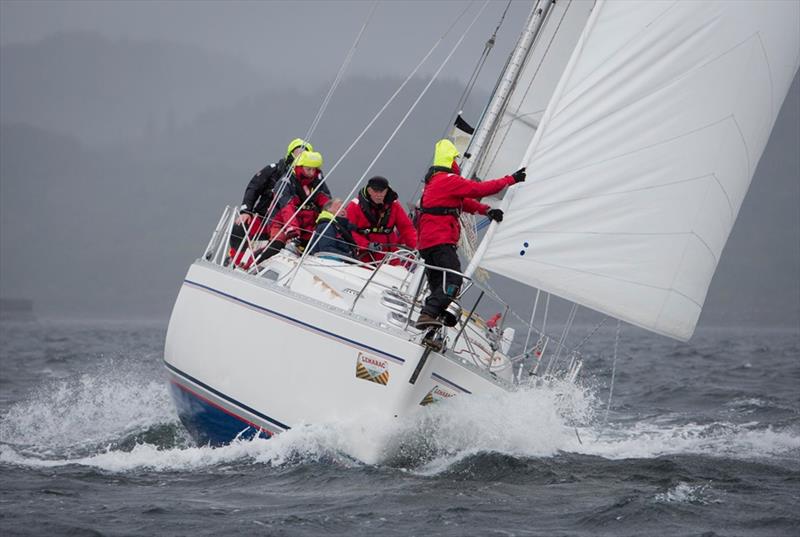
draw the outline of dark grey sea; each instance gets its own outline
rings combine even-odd
[[[606,416],[612,367],[613,330],[592,339],[584,349],[586,364],[579,386],[571,389],[534,388],[499,398],[472,397],[424,408],[415,419],[397,425],[398,453],[379,464],[366,465],[350,455],[371,436],[370,423],[357,430],[337,423],[298,426],[274,439],[246,441],[219,448],[195,445],[179,424],[169,396],[161,358],[166,325],[159,322],[41,322],[0,324],[0,535],[99,535],[440,536],[800,536],[800,330],[700,329],[688,345],[623,327],[610,410]]]

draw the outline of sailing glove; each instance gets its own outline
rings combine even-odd
[[[526,177],[526,168],[524,167],[511,174],[514,179],[516,183],[523,182],[525,181]]]
[[[489,209],[486,214],[490,219],[495,221],[499,223],[500,222],[502,222],[503,218],[503,211],[499,209],[493,208],[494,209]]]

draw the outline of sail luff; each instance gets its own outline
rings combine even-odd
[[[552,115],[555,104],[562,93],[584,45],[586,37],[591,30],[601,10],[605,0],[598,0],[582,32],[577,44],[568,61],[564,71],[549,102],[541,121],[523,157],[520,162],[519,167],[525,166],[528,162],[539,142],[545,129],[543,128]],[[465,271],[466,277],[471,277],[480,264],[491,242],[498,227],[498,222],[492,220],[483,238]],[[502,200],[501,209],[506,212],[518,187],[514,186],[509,188]]]
[[[661,2],[654,0],[606,0],[597,5],[538,128],[527,140],[528,182],[513,188],[504,201],[506,212],[503,224],[494,226],[476,258],[484,268],[646,329],[678,339],[687,340],[694,331],[712,277],[783,100],[796,73],[800,38],[800,2]],[[509,144],[523,148],[519,138]]]
[[[539,0],[532,9],[525,27],[521,33],[517,44],[503,73],[490,102],[486,113],[476,131],[471,141],[468,149],[472,156],[463,165],[462,172],[465,177],[470,177],[482,157],[485,146],[491,133],[496,128],[498,119],[509,98],[510,93],[514,86],[521,68],[524,64],[544,20],[553,4],[552,0]]]

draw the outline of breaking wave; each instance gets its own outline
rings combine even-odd
[[[26,400],[13,405],[0,420],[0,463],[35,467],[84,466],[110,472],[192,470],[234,464],[263,464],[277,466],[325,461],[346,467],[376,464],[432,475],[444,472],[462,460],[486,452],[517,458],[550,458],[566,452],[612,459],[649,458],[675,454],[699,454],[736,458],[791,457],[800,453],[800,434],[789,427],[780,430],[754,423],[681,423],[679,418],[615,423],[603,428],[597,411],[604,406],[589,388],[571,385],[531,388],[504,395],[463,397],[420,409],[420,413],[403,420],[346,421],[311,425],[300,424],[272,439],[241,440],[222,447],[197,446],[189,439],[177,419],[164,380],[111,363],[100,371],[44,385]],[[679,498],[683,490],[674,490],[671,497]]]

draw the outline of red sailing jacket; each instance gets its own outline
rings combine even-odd
[[[284,242],[293,234],[299,231],[299,238],[306,242],[310,239],[316,226],[316,220],[323,206],[330,198],[322,189],[318,190],[312,201],[305,198],[316,184],[316,178],[301,178],[296,169],[289,181],[294,194],[283,208],[279,211],[272,224],[270,235],[273,240],[280,240]],[[286,221],[290,221],[283,234],[277,235]],[[293,219],[292,216],[303,203],[301,209]]]
[[[507,186],[515,184],[513,177],[509,176],[482,182],[468,180],[442,167],[434,167],[429,171],[430,177],[427,181],[420,201],[421,211],[419,222],[419,232],[418,249],[422,250],[442,244],[457,244],[460,236],[460,219],[454,214],[428,214],[425,209],[447,208],[469,213],[485,215],[490,206],[478,202],[473,198],[481,198],[498,192]]]
[[[380,252],[368,251],[369,242],[376,242],[382,245],[402,245],[410,249],[416,248],[417,236],[415,229],[393,190],[389,189],[382,207],[388,207],[388,218],[385,218],[387,210],[381,210],[373,205],[362,191],[358,198],[353,200],[348,204],[346,213],[348,219],[354,226],[353,238],[361,251],[360,260],[367,262],[383,260],[384,254]],[[384,246],[383,251],[397,251],[397,246]]]

